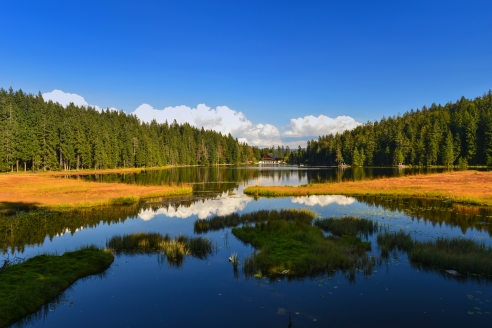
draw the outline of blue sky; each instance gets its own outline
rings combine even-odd
[[[217,1],[11,1],[2,3],[0,13],[0,87],[19,89],[32,93],[48,93],[56,89],[82,96],[88,104],[131,111],[146,103],[154,110],[183,105],[189,107],[189,118],[197,112],[197,104],[205,104],[211,112],[221,105],[244,115],[243,128],[231,131],[251,142],[254,133],[261,137],[257,144],[281,141],[285,143],[309,139],[339,123],[322,118],[346,116],[363,123],[435,103],[454,101],[462,96],[474,98],[492,89],[492,1]],[[219,122],[216,113],[205,127],[229,125],[227,121]],[[278,129],[277,138],[267,133],[263,128],[268,125]],[[246,135],[247,129],[257,130]],[[311,114],[315,119],[303,119]]]

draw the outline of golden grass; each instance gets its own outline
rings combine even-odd
[[[384,196],[407,197],[448,199],[453,202],[479,205],[492,206],[492,172],[464,171],[445,173],[388,178],[366,181],[359,181],[336,183],[316,184],[296,187],[290,186],[250,186],[243,191],[247,194],[258,196],[298,196],[321,195],[330,195],[334,194],[356,196]]]
[[[36,172],[36,174],[52,176],[57,176],[80,175],[103,174],[116,173],[116,174],[133,173],[139,173],[143,171],[154,170],[159,170],[172,168],[176,168],[180,166],[167,165],[167,166],[150,167],[132,168],[125,168],[103,169],[92,169],[61,171],[40,171]],[[13,172],[3,173],[1,174],[15,175],[20,174],[18,175],[29,174],[33,172],[27,172],[21,171],[17,172]]]
[[[28,205],[41,208],[59,208],[90,207],[104,205],[132,203],[144,198],[161,197],[188,194],[192,192],[192,188],[188,186],[143,186],[115,183],[107,183],[89,182],[78,180],[57,178],[43,174],[0,174],[0,208],[7,208],[19,205]]]

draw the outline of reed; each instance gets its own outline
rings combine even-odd
[[[239,260],[237,252],[233,252],[230,257],[229,259],[232,264],[234,276],[236,278],[240,277],[239,276]]]
[[[431,266],[446,270],[454,270],[463,273],[487,275],[492,275],[492,247],[488,247],[484,244],[475,242],[476,241],[460,238],[439,238],[434,241],[419,241],[412,239],[408,233],[402,232],[392,233],[386,232],[378,235],[378,245],[384,256],[394,250],[399,250],[407,252],[410,259],[415,265]]]
[[[318,219],[313,222],[314,225],[317,226],[326,232],[329,232],[335,236],[339,236],[346,235],[362,237],[367,238],[371,235],[378,232],[379,228],[379,224],[375,221],[357,217],[347,216],[339,218],[332,217],[323,219]]]
[[[113,253],[94,246],[86,246],[74,252],[67,252],[60,256],[54,255],[38,255],[23,262],[6,267],[0,274],[0,327],[7,326],[41,309],[43,305],[55,299],[79,279],[103,272],[110,266],[114,259]]]
[[[377,239],[378,246],[384,257],[388,256],[390,252],[395,250],[409,252],[412,248],[414,244],[414,240],[411,238],[410,234],[400,231],[401,232],[394,233],[386,232],[378,234]]]
[[[198,237],[189,237],[182,235],[172,238],[168,234],[164,235],[157,233],[143,233],[138,233],[122,235],[117,235],[112,237],[106,242],[106,246],[113,251],[117,255],[125,254],[125,255],[148,254],[159,254],[159,261],[165,261],[172,266],[181,266],[186,256],[192,256],[196,258],[203,259],[209,255],[213,254],[213,244],[208,238]]]

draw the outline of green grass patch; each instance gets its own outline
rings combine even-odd
[[[77,280],[96,274],[101,273],[109,267],[115,258],[111,252],[99,249],[95,246],[88,246],[73,252],[67,252],[60,256],[54,255],[39,255],[20,263],[5,267],[0,273],[0,327],[7,326],[41,309],[43,305],[53,300]]]
[[[375,233],[379,232],[379,224],[376,222],[371,220],[365,219],[358,217],[346,216],[341,218],[329,217],[331,218],[321,219],[315,220],[313,224],[321,229],[326,232],[329,232],[335,236],[340,236],[346,235],[362,237],[367,238]]]
[[[127,197],[120,197],[109,201],[109,204],[113,205],[117,205],[130,204],[135,203],[139,201],[139,198],[134,196],[129,196]]]
[[[283,209],[279,211],[275,210],[261,210],[249,213],[241,214],[234,213],[226,216],[216,216],[209,219],[201,220],[196,220],[194,224],[194,232],[197,234],[201,234],[210,231],[215,231],[227,228],[237,227],[238,225],[245,224],[250,224],[278,220],[293,221],[295,220],[305,222],[310,224],[312,220],[316,217],[316,213],[307,209]]]
[[[242,224],[249,224],[262,222],[283,220],[286,221],[293,221],[295,220],[310,223],[316,217],[316,213],[307,209],[298,209],[293,208],[289,209],[283,209],[279,211],[275,210],[262,210],[254,212],[241,214],[235,213],[223,216],[215,216],[209,219],[203,220],[196,220],[193,229],[196,234],[206,233],[210,231],[215,231],[227,228],[232,228]]]
[[[159,260],[165,260],[170,266],[181,267],[185,257],[190,256],[203,259],[212,254],[214,250],[213,244],[208,238],[198,237],[189,237],[182,235],[172,238],[168,234],[164,235],[157,233],[136,233],[130,234],[114,236],[107,241],[106,245],[118,255],[123,254],[127,255],[144,254],[159,254]]]
[[[410,259],[415,265],[420,265],[436,267],[446,270],[455,270],[463,274],[464,273],[486,275],[492,275],[492,248],[468,239],[456,238],[439,238],[434,241],[419,241],[412,239],[408,233],[402,232],[392,233],[387,232],[379,234],[377,238],[378,244],[383,256],[387,256],[390,251],[398,250],[407,252]]]
[[[249,243],[260,251],[245,259],[243,269],[246,277],[255,276],[267,276],[274,277],[280,275],[285,275],[294,277],[315,276],[325,273],[331,273],[338,270],[348,273],[353,279],[357,270],[363,270],[367,275],[376,262],[366,254],[370,248],[370,243],[362,241],[359,237],[345,235],[341,237],[325,237],[319,227],[313,226],[311,220],[286,220],[280,219],[260,222],[253,226],[246,225],[242,227],[232,229],[232,233],[243,242]]]

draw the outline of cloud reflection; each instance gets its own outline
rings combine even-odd
[[[168,208],[164,207],[155,210],[149,209],[141,210],[138,215],[140,219],[146,221],[150,220],[157,215],[162,214],[168,217],[187,218],[194,215],[197,215],[199,219],[204,219],[212,215],[217,215],[221,216],[226,215],[243,210],[252,199],[244,195],[239,195],[229,196],[225,193],[218,197],[213,199],[200,200],[188,206],[180,205],[176,207],[169,206]]]
[[[309,206],[319,205],[322,206],[326,206],[334,203],[340,205],[350,205],[356,201],[356,199],[352,197],[348,197],[339,195],[325,195],[321,196],[308,196],[296,197],[292,198],[292,203],[303,204]]]

